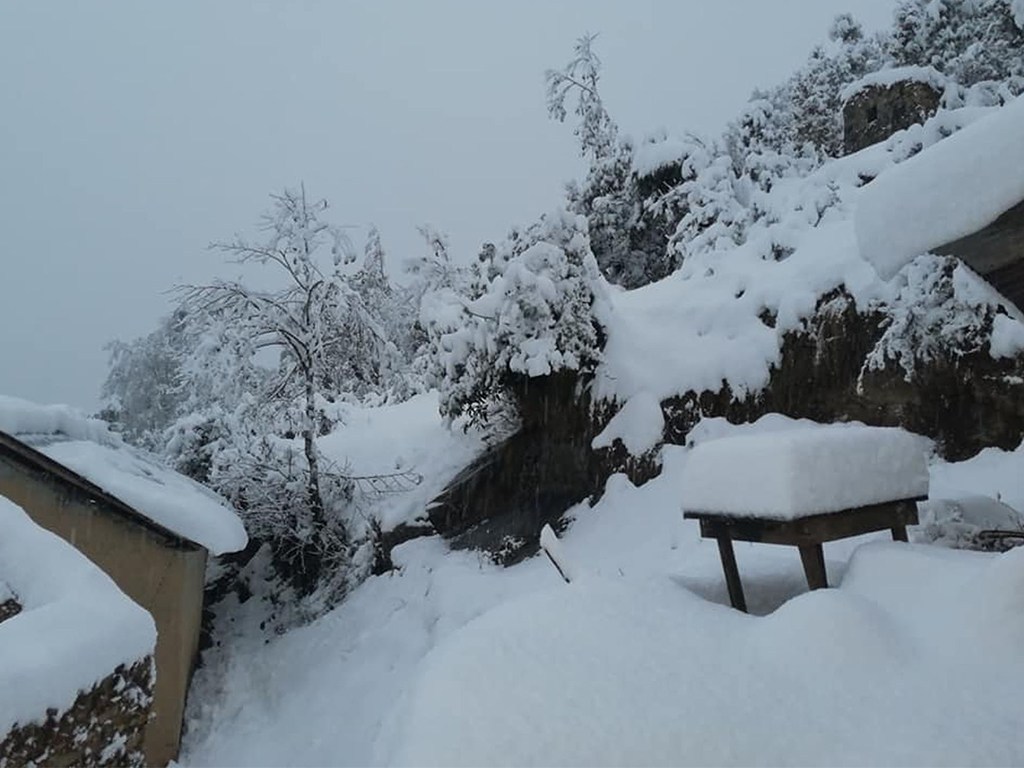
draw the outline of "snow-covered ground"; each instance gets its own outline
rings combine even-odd
[[[561,545],[578,578],[567,586],[542,555],[505,570],[470,552],[450,552],[438,538],[413,540],[393,553],[400,570],[367,580],[333,613],[269,641],[244,629],[254,601],[231,609],[235,627],[195,677],[181,762],[185,765],[300,765],[633,763],[1002,764],[1024,762],[1024,746],[1013,729],[1024,719],[1019,691],[1024,689],[1024,562],[1021,557],[957,552],[933,547],[873,544],[851,555],[880,534],[825,545],[829,579],[841,588],[810,595],[794,548],[739,544],[736,551],[752,617],[730,610],[716,545],[700,539],[696,524],[682,519],[684,472],[691,448],[666,446],[663,474],[640,488],[615,475],[596,506],[579,505]],[[397,411],[365,412],[330,440],[364,448],[374,463],[450,475],[479,448],[472,438],[445,431],[428,396]],[[961,465],[932,464],[932,488],[1019,499],[1024,452],[989,451]],[[708,422],[697,431],[705,440],[729,430]],[[410,442],[395,439],[403,423],[411,425]]]
[[[341,405],[337,414],[343,426],[320,439],[319,446],[328,459],[347,468],[349,474],[359,477],[382,476],[398,473],[397,486],[409,491],[395,496],[377,510],[383,530],[388,531],[400,524],[411,522],[423,517],[426,503],[440,493],[455,474],[484,449],[476,433],[464,434],[458,429],[450,431],[442,428],[438,416],[439,400],[436,391],[418,395],[403,403],[375,408]]]

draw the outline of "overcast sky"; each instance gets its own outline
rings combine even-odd
[[[893,0],[667,0],[663,2],[542,1],[300,2],[0,2],[0,393],[94,409],[106,368],[105,342],[145,334],[168,309],[166,290],[174,284],[234,273],[206,245],[250,229],[272,192],[303,181],[310,194],[329,198],[333,221],[352,225],[359,244],[370,221],[378,224],[393,264],[421,248],[415,226],[427,222],[448,233],[457,253],[473,253],[482,241],[500,239],[512,223],[527,223],[559,202],[563,183],[582,172],[570,126],[547,120],[542,71],[565,63],[575,38],[585,31],[599,32],[605,103],[624,131],[638,137],[657,129],[717,131],[738,112],[754,87],[777,83],[803,61],[837,12],[852,11],[871,30],[889,22]]]

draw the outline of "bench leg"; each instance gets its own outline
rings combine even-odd
[[[822,545],[820,544],[800,546],[799,550],[809,588],[813,590],[828,587]]]
[[[743,612],[747,610],[737,565],[731,539],[727,537],[719,537],[717,541],[731,604],[734,608]]]
[[[905,525],[899,525],[892,527],[891,531],[893,540],[895,541],[908,542],[908,537],[906,527]]]

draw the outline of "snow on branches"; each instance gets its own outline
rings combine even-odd
[[[592,368],[599,357],[599,335],[593,306],[604,294],[603,284],[590,247],[586,219],[563,210],[547,215],[522,233],[516,233],[496,249],[483,251],[488,264],[477,270],[476,291],[446,286],[425,293],[421,309],[421,321],[428,333],[427,351],[432,376],[441,393],[442,411],[447,418],[466,415],[471,423],[484,423],[490,411],[502,401],[509,375],[537,377],[563,370],[586,371]]]

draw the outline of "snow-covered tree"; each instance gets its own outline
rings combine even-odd
[[[633,172],[633,143],[627,138],[620,138],[618,128],[606,109],[599,89],[601,62],[594,49],[595,34],[587,34],[577,40],[570,61],[560,70],[549,69],[546,73],[548,114],[563,123],[568,115],[567,102],[575,98],[574,113],[578,119],[574,132],[579,141],[580,152],[589,162],[587,177],[580,187],[569,187],[569,209],[587,218],[591,246],[599,268],[609,280],[629,288],[634,288],[667,275],[664,243],[650,252],[637,248],[638,241],[646,245],[647,239],[635,237],[635,231],[640,224],[640,197]]]
[[[1024,15],[1011,0],[902,0],[896,8],[894,29],[887,49],[893,62],[898,65],[932,66],[961,86],[969,88],[986,83],[998,84],[1003,102],[1024,91]]]
[[[348,322],[350,340],[343,369],[350,368],[352,373],[339,385],[340,392],[350,392],[363,401],[382,402],[393,399],[403,399],[423,388],[412,368],[412,358],[420,341],[416,329],[416,299],[414,290],[393,284],[387,275],[386,258],[379,231],[371,226],[367,239],[362,266],[349,281],[363,312],[352,317],[360,322]]]
[[[330,426],[324,405],[337,391],[340,365],[350,359],[349,350],[376,332],[358,296],[341,273],[340,266],[355,259],[349,241],[340,228],[321,219],[326,201],[309,202],[303,189],[273,196],[274,207],[260,221],[265,237],[255,242],[242,238],[215,246],[240,262],[270,267],[283,283],[280,287],[260,290],[239,281],[219,281],[182,288],[183,308],[211,331],[206,337],[210,354],[199,354],[192,360],[193,372],[217,359],[227,359],[237,371],[257,369],[256,355],[274,349],[279,355],[275,371],[268,371],[256,390],[246,392],[228,450],[219,452],[213,468],[220,485],[247,514],[266,524],[268,515],[281,516],[277,496],[267,492],[268,475],[288,465],[286,490],[297,491],[295,477],[301,477],[301,504],[292,504],[275,532],[282,539],[289,537],[309,560],[305,565],[315,580],[319,564],[313,555],[343,557],[348,538],[333,497],[324,487],[328,480],[315,439]],[[286,449],[278,450],[266,433],[301,438],[301,462]],[[222,395],[214,398],[222,409],[229,406]],[[324,252],[331,254],[330,264],[324,264]]]
[[[425,293],[420,316],[429,337],[425,352],[434,384],[441,390],[442,413],[449,418],[467,416],[470,423],[486,423],[490,414],[504,403],[510,376],[542,377],[562,370],[589,371],[600,356],[594,306],[603,290],[596,262],[590,249],[586,220],[563,209],[543,217],[539,222],[521,233],[517,232],[497,248],[493,263],[501,269],[475,298],[446,287]]]
[[[612,157],[616,153],[618,130],[604,106],[598,87],[602,63],[592,48],[597,34],[585,34],[576,41],[571,59],[562,70],[549,69],[544,73],[547,86],[547,105],[549,116],[563,123],[567,116],[566,101],[572,96],[577,97],[574,112],[580,120],[574,131],[579,140],[581,154],[595,164]]]
[[[187,318],[182,311],[177,310],[160,321],[156,330],[130,342],[115,340],[107,345],[110,354],[108,374],[102,387],[103,417],[114,424],[127,441],[152,450],[161,450],[163,432],[179,414],[183,396],[181,363],[189,343],[186,331]]]

